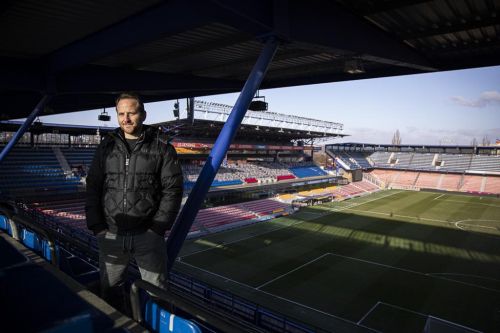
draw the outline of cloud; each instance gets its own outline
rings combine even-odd
[[[492,104],[500,104],[500,92],[496,91],[486,91],[481,94],[479,98],[474,100],[469,100],[461,96],[455,96],[450,99],[454,102],[461,106],[477,108],[482,108]]]

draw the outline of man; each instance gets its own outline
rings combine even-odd
[[[126,279],[126,273],[130,258],[135,259],[143,279],[161,288],[166,288],[166,264],[167,256],[164,235],[171,227],[179,210],[182,197],[183,176],[175,150],[158,130],[143,124],[147,115],[139,96],[133,93],[122,93],[116,100],[116,106],[119,128],[105,137],[97,149],[87,177],[87,191],[86,210],[87,226],[96,236],[99,249],[99,261],[101,276],[101,293],[103,298],[120,310],[127,311],[123,286]]]

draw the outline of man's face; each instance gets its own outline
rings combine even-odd
[[[146,117],[146,111],[140,112],[138,110],[138,102],[134,99],[125,98],[119,101],[116,108],[117,112],[118,121],[119,125],[123,131],[126,139],[130,139],[137,138],[140,134],[143,123]]]

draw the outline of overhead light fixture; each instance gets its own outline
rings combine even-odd
[[[106,111],[105,107],[99,116],[98,114],[98,120],[101,121],[110,121],[110,117]]]
[[[257,94],[251,102],[248,108],[248,110],[255,111],[267,111],[268,109],[268,104],[265,100],[265,96],[259,96],[259,92],[257,92]]]
[[[353,59],[345,61],[344,72],[351,74],[358,74],[365,73],[364,67],[362,61],[359,59]]]
[[[179,101],[178,99],[174,104],[174,106],[173,113],[175,118],[179,119],[180,116]]]

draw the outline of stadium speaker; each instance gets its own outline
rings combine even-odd
[[[254,97],[249,106],[248,109],[252,111],[267,111],[268,109],[268,104],[265,99],[265,96],[260,96],[258,91],[255,97]]]
[[[110,121],[110,117],[109,115],[105,115],[101,114],[98,116],[98,120],[101,121]]]
[[[268,103],[264,101],[259,100],[255,100],[251,102],[248,109],[252,111],[267,111],[268,109]]]
[[[110,121],[111,117],[108,114],[105,109],[101,112],[102,113],[98,115],[98,120],[101,121]]]
[[[175,104],[174,102],[174,106],[173,113],[175,118],[179,118],[180,114],[179,109],[179,104],[178,100]]]

